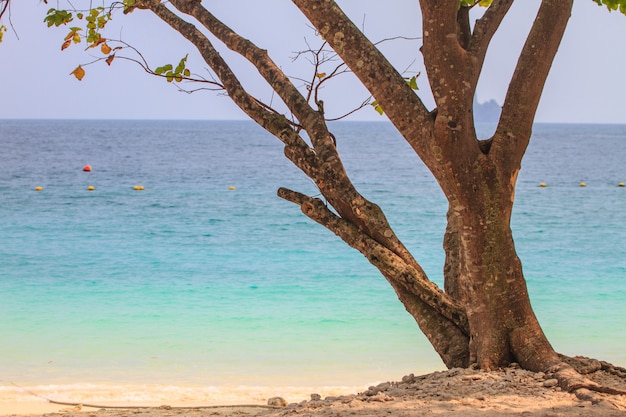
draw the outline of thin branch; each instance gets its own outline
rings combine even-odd
[[[409,40],[407,41],[420,40],[424,38],[420,37],[414,37],[400,36],[397,36],[393,37],[385,38],[373,43],[373,44],[377,46],[383,43],[396,40]]]
[[[260,48],[231,29],[218,19],[198,2],[185,0],[170,0],[171,4],[182,12],[194,17],[208,30],[229,48],[244,57],[256,67],[260,75],[265,79],[295,116],[306,129],[313,142],[317,152],[323,160],[329,158],[336,153],[329,134],[321,114],[311,108],[305,98],[271,59],[268,55],[266,50]]]
[[[0,19],[2,18],[4,14],[8,9],[10,2],[10,0],[0,0]]]
[[[359,106],[340,116],[333,118],[326,118],[325,120],[328,122],[338,121],[343,119],[349,116],[370,105],[373,96],[369,96],[367,99],[362,102]]]
[[[427,108],[387,59],[365,35],[360,31],[333,0],[291,0],[315,27],[381,105],[388,110],[387,114],[399,131],[428,165],[438,164],[433,155],[430,141],[432,137],[433,121]]]

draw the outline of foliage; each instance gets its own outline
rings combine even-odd
[[[0,43],[1,43],[3,39],[3,35],[6,30],[6,27],[4,25],[0,25]]]
[[[74,20],[73,13],[66,10],[60,10],[52,8],[48,10],[47,15],[44,19],[44,22],[46,22],[48,27],[54,26],[58,27],[66,24]]]
[[[493,0],[460,0],[460,5],[466,7],[472,7],[476,5],[478,5],[482,7],[487,7],[491,4]]]
[[[64,40],[60,50],[65,50],[74,44],[78,44],[84,41],[87,45],[86,50],[98,48],[105,57],[99,58],[95,62],[103,60],[110,66],[114,60],[117,51],[124,48],[134,49],[122,41],[113,41],[104,37],[102,33],[106,26],[113,18],[113,13],[121,8],[125,14],[132,12],[135,6],[136,0],[125,0],[120,3],[114,3],[108,8],[100,6],[80,11],[50,8],[44,20],[48,27],[58,27],[66,25],[71,22],[75,23],[80,21],[81,26],[71,26]],[[176,67],[171,64],[158,67],[152,72],[144,61],[133,60],[141,64],[148,73],[164,77],[169,82],[179,82],[191,76],[191,71],[186,67],[187,55],[181,59]],[[83,65],[79,65],[69,74],[76,77],[79,81],[83,79],[86,73]],[[109,46],[111,42],[120,44],[118,46]],[[134,51],[139,55],[139,51]]]
[[[615,10],[619,10],[621,13],[626,14],[626,0],[592,0],[594,1],[600,6],[605,6],[611,11]]]
[[[155,74],[165,76],[168,82],[176,81],[181,82],[184,77],[190,77],[190,70],[186,68],[186,63],[188,55],[187,55],[181,59],[178,65],[174,68],[172,64],[168,64],[164,66],[158,67],[154,70]]]

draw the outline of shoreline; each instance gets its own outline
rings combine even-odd
[[[47,403],[39,396],[39,401],[12,409],[6,407],[8,403],[0,401],[0,416],[26,415],[76,417],[123,417],[131,413],[143,417],[165,417],[177,415],[191,415],[199,417],[219,416],[240,416],[281,417],[296,414],[318,417],[334,417],[347,414],[359,416],[383,415],[398,417],[431,414],[444,417],[462,415],[466,417],[532,416],[542,417],[623,416],[626,411],[626,396],[598,394],[599,401],[579,400],[574,394],[563,392],[549,374],[531,372],[514,367],[510,367],[496,371],[486,372],[478,370],[457,368],[418,376],[411,374],[405,376],[399,381],[382,383],[376,386],[364,387],[356,392],[343,391],[332,395],[321,392],[309,392],[305,397],[306,388],[301,389],[302,397],[295,399],[284,397],[289,405],[282,407],[267,407],[267,398],[264,402],[254,401],[251,406],[237,405],[197,404],[192,397],[180,402],[165,404],[128,404],[128,408],[106,408],[102,409]],[[626,389],[626,380],[603,370],[599,370],[585,376],[597,382]]]

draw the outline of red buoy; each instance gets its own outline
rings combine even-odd
[[[87,172],[91,172],[92,169],[90,165],[86,165],[83,167],[83,171]]]

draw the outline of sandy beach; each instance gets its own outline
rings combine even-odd
[[[281,417],[293,415],[327,417],[385,415],[395,417],[420,415],[481,417],[514,416],[566,417],[601,416],[615,417],[626,415],[626,396],[579,392],[578,396],[561,390],[549,374],[530,372],[513,366],[499,371],[485,372],[469,369],[454,369],[417,376],[410,374],[395,382],[388,382],[365,388],[359,393],[347,393],[343,395],[322,397],[316,392],[298,402],[287,404],[277,397],[271,401],[276,406],[267,406],[268,402],[255,404],[220,406],[205,406],[190,404],[168,404],[153,408],[138,404],[124,408],[99,408],[97,404],[83,405],[42,403],[0,404],[0,413],[4,416],[26,415],[76,417],[155,417],[190,416],[204,417],[213,416],[248,416]],[[592,380],[601,384],[626,389],[626,381],[620,368],[612,371],[598,370],[586,375]]]

